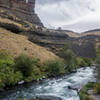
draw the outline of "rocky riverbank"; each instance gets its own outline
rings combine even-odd
[[[95,89],[98,89],[100,87],[96,87],[96,84],[99,84],[96,82],[89,82],[88,84],[83,87],[79,93],[80,99],[81,100],[100,100],[100,94],[98,93],[96,93]]]

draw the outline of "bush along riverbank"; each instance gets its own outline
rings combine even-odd
[[[41,97],[36,97],[33,99],[29,99],[23,98],[25,99],[19,98],[16,100],[63,100],[61,98],[52,96],[45,96]]]
[[[77,68],[79,68],[79,66],[90,66],[91,62],[91,60],[87,58],[81,58],[76,56],[68,46],[68,44],[66,44],[64,49],[62,53],[62,58],[63,56],[64,60],[53,60],[42,63],[41,64],[39,59],[30,57],[26,55],[22,54],[17,57],[15,57],[11,56],[8,52],[4,51],[0,51],[0,90],[1,90],[5,89],[10,88],[18,84],[29,83],[27,82],[38,81],[40,79],[42,80],[44,78],[51,77],[55,77],[60,75],[67,74],[71,72],[76,71]]]
[[[94,85],[94,83],[88,83],[88,84],[84,86],[81,90],[79,94],[80,98],[80,100],[95,100],[89,95],[88,91],[92,89],[93,89]]]
[[[95,57],[94,61],[96,64],[95,72],[96,74],[95,73],[96,81],[95,83],[89,83],[82,88],[79,94],[80,98],[80,100],[100,100],[100,49],[96,49],[96,59]]]
[[[100,83],[99,82],[93,83],[90,82],[82,88],[79,94],[80,98],[80,100],[100,100]]]

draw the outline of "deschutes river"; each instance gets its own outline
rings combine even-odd
[[[19,97],[24,98],[32,98],[36,96],[52,96],[59,97],[63,100],[80,100],[77,91],[70,89],[68,89],[68,86],[72,86],[71,87],[80,89],[81,88],[90,81],[94,79],[94,73],[93,75],[94,69],[95,68],[86,67],[88,68],[82,68],[78,69],[76,73],[71,73],[73,74],[63,76],[58,78],[49,79],[43,80],[42,82],[32,83],[27,85],[29,86],[24,86],[16,88],[13,90],[9,90],[9,92],[5,93],[6,95],[3,94],[3,98],[1,99],[0,100],[15,100]]]

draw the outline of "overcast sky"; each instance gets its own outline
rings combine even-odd
[[[35,7],[36,12],[39,16],[41,20],[46,27],[56,27],[65,26],[70,24],[74,24],[79,21],[87,17],[85,16],[88,16],[87,18],[89,18],[89,15],[91,15],[92,12],[94,14],[92,15],[97,14],[96,16],[98,17],[98,14],[100,14],[100,8],[99,10],[100,6],[99,7],[100,3],[100,0],[36,0],[36,9]],[[91,19],[91,16],[90,17]]]

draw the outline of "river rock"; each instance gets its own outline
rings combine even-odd
[[[17,83],[20,85],[24,83],[24,80],[21,81]]]

